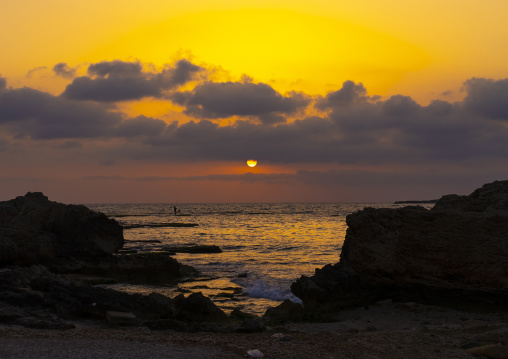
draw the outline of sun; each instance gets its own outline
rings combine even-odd
[[[248,160],[247,161],[247,165],[250,167],[255,167],[257,164],[257,160],[250,159]]]

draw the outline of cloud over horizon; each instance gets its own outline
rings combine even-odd
[[[275,114],[291,114],[305,108],[311,101],[310,97],[302,93],[291,92],[285,96],[275,91],[271,86],[262,83],[242,82],[225,82],[221,83],[209,82],[195,86],[194,91],[176,93],[172,96],[172,100],[176,103],[186,108],[184,112],[189,115],[198,118],[205,119],[226,118],[234,116],[258,116],[263,123],[272,124],[285,121],[283,117],[265,117]]]
[[[185,60],[179,60],[172,66],[167,66],[159,71],[146,71],[140,62],[128,62],[116,60],[96,63],[89,66],[87,71],[89,75],[75,78],[66,88],[61,96],[69,99],[80,100],[88,100],[100,102],[113,102],[133,100],[139,100],[145,97],[162,97],[166,91],[191,81],[195,74],[204,69]]]
[[[185,123],[167,123],[161,119],[144,116],[129,118],[115,110],[113,99],[133,97],[137,98],[188,82],[199,68],[184,59],[149,78],[140,63],[115,61],[92,64],[88,69],[90,76],[84,81],[91,81],[95,100],[91,102],[89,96],[78,97],[69,96],[71,85],[77,86],[83,77],[75,78],[61,97],[30,88],[7,88],[6,80],[0,82],[0,121],[3,137],[28,138],[35,140],[63,139],[120,138],[130,141],[130,147],[139,147],[138,157],[174,160],[236,160],[250,155],[275,163],[316,162],[353,163],[397,163],[459,161],[475,158],[502,158],[508,155],[505,142],[508,138],[508,130],[503,120],[508,119],[508,80],[469,79],[464,84],[467,94],[463,102],[432,101],[427,107],[420,105],[408,96],[396,95],[386,99],[368,95],[362,84],[346,81],[339,90],[330,92],[325,96],[316,98],[300,93],[280,94],[267,84],[247,82],[211,82],[207,80],[196,85],[193,90],[173,93],[171,99],[184,108],[183,112],[194,119]],[[149,87],[128,86],[114,94],[106,94],[107,82],[121,84],[123,79],[144,82]],[[318,116],[305,115],[304,110],[313,104],[316,108],[329,111]],[[238,116],[238,120],[228,125],[218,125],[210,120]],[[253,116],[260,119],[259,124],[248,121]],[[117,155],[122,157],[122,151],[118,148]],[[130,155],[125,151],[124,156],[128,159]]]
[[[50,162],[58,150],[61,162],[87,158],[87,162],[112,166],[118,163],[188,163],[214,161],[242,161],[252,156],[263,163],[291,165],[319,164],[333,166],[371,166],[397,169],[378,175],[368,172],[313,171],[299,170],[292,175],[284,174],[246,176],[221,174],[202,176],[181,176],[190,181],[200,180],[282,183],[286,181],[329,186],[343,182],[350,186],[366,177],[396,183],[395,177],[408,180],[430,169],[443,168],[443,177],[447,167],[460,168],[461,175],[473,178],[480,163],[491,174],[499,174],[499,168],[505,168],[508,155],[508,79],[472,78],[464,82],[465,97],[463,101],[451,102],[436,100],[426,105],[420,105],[410,97],[400,94],[386,98],[370,95],[363,84],[346,80],[339,89],[320,96],[294,92],[282,94],[269,85],[244,78],[243,81],[215,82],[206,77],[206,70],[186,60],[181,60],[156,71],[139,62],[109,61],[88,65],[87,75],[74,78],[59,97],[33,88],[10,88],[5,78],[0,77],[0,153],[8,154],[14,147],[30,156],[36,148],[39,156]],[[180,109],[170,110],[187,116],[187,121],[171,120],[171,112],[164,118],[142,115],[131,117],[122,112],[115,102],[138,101],[146,97],[154,97],[178,105]],[[64,63],[53,66],[53,71],[60,76],[74,76],[74,70]],[[216,119],[231,119],[225,125]]]

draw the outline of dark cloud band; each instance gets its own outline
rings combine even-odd
[[[202,68],[193,64],[186,60],[180,60],[172,66],[167,66],[159,72],[144,71],[141,62],[127,62],[116,60],[117,61],[103,62],[93,64],[88,67],[88,76],[84,76],[76,78],[66,88],[61,97],[77,100],[89,100],[99,102],[113,102],[135,100],[139,100],[145,97],[163,97],[163,94],[167,91],[191,81],[195,74],[203,70]]]
[[[168,124],[160,119],[147,117],[125,118],[106,103],[145,96],[188,82],[200,68],[183,60],[157,73],[147,73],[135,63],[100,63],[88,70],[94,76],[78,78],[71,82],[82,90],[87,87],[79,82],[90,83],[90,93],[102,101],[83,101],[67,96],[54,96],[31,88],[11,89],[0,77],[0,135],[5,139],[12,138],[77,140],[61,148],[80,152],[88,147],[86,139],[115,139],[107,154],[107,158],[163,161],[239,160],[255,156],[258,160],[283,163],[310,162],[353,164],[387,164],[410,165],[434,163],[457,163],[478,160],[505,159],[508,155],[508,130],[504,121],[508,116],[508,80],[471,79],[465,82],[466,96],[463,102],[435,101],[426,106],[419,105],[410,97],[398,95],[385,99],[369,96],[362,85],[347,80],[339,90],[314,100],[309,96],[299,93],[280,94],[269,85],[250,81],[217,83],[206,81],[185,92],[174,91],[171,99],[184,107],[184,111],[196,120],[180,124],[176,122]],[[327,110],[320,116],[305,116],[303,110],[312,104]],[[243,118],[225,126],[220,126],[214,118],[225,118],[235,116]],[[112,85],[128,84],[119,89],[112,90],[116,97],[104,91]],[[285,121],[297,112],[300,119]],[[76,97],[92,99],[84,95]],[[259,121],[250,121],[255,116]]]

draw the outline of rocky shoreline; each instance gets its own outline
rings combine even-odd
[[[117,341],[124,342],[126,333],[136,342],[149,343],[154,338],[177,351],[183,348],[179,357],[186,357],[186,348],[202,345],[204,349],[192,357],[256,357],[255,348],[267,357],[402,358],[464,358],[481,355],[491,358],[508,358],[508,235],[508,180],[485,185],[468,196],[447,195],[441,198],[430,211],[416,205],[392,210],[367,208],[347,216],[348,229],[339,263],[318,269],[313,277],[302,276],[290,288],[303,302],[303,306],[287,300],[258,317],[235,310],[228,316],[208,298],[199,293],[171,298],[155,293],[146,296],[119,292],[95,286],[99,283],[115,282],[173,284],[194,278],[200,274],[193,268],[179,263],[166,252],[152,253],[123,253],[123,229],[116,221],[82,206],[66,205],[50,201],[41,193],[31,193],[0,203],[0,339],[5,345],[3,350],[13,359],[18,349],[10,339],[21,336],[35,341],[88,336],[90,341],[112,340],[123,358],[130,356]],[[250,342],[248,349],[236,341]],[[217,248],[197,248],[192,250],[221,250]]]
[[[386,299],[402,302],[411,301],[428,304],[483,310],[508,310],[508,181],[498,181],[484,186],[468,196],[447,195],[442,197],[431,210],[418,206],[410,206],[394,209],[381,209],[367,208],[346,217],[348,228],[339,263],[317,270],[313,277],[302,277],[292,285],[292,292],[302,299],[306,308],[323,311],[364,305]]]
[[[54,359],[116,358],[173,358],[177,359],[198,358],[236,358],[255,357],[249,354],[260,353],[265,358],[331,358],[344,359],[359,358],[397,359],[488,358],[506,358],[508,341],[508,318],[505,313],[475,313],[413,303],[397,303],[383,302],[364,308],[349,309],[335,313],[330,322],[300,322],[268,327],[261,333],[226,333],[206,331],[192,332],[180,332],[173,330],[152,330],[144,326],[123,325],[114,326],[96,321],[76,321],[73,330],[53,330],[22,327],[18,325],[0,325],[0,357],[14,359],[28,358],[39,359],[50,358]]]

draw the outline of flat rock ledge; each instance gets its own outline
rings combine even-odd
[[[306,311],[318,313],[351,307],[364,306],[386,299],[403,302],[415,302],[456,307],[466,309],[492,310],[508,308],[508,181],[497,181],[485,185],[468,196],[448,195],[441,198],[430,211],[420,206],[411,206],[395,209],[381,209],[367,208],[347,216],[348,227],[339,263],[318,269],[312,277],[303,276],[291,285],[291,291],[302,300]]]

